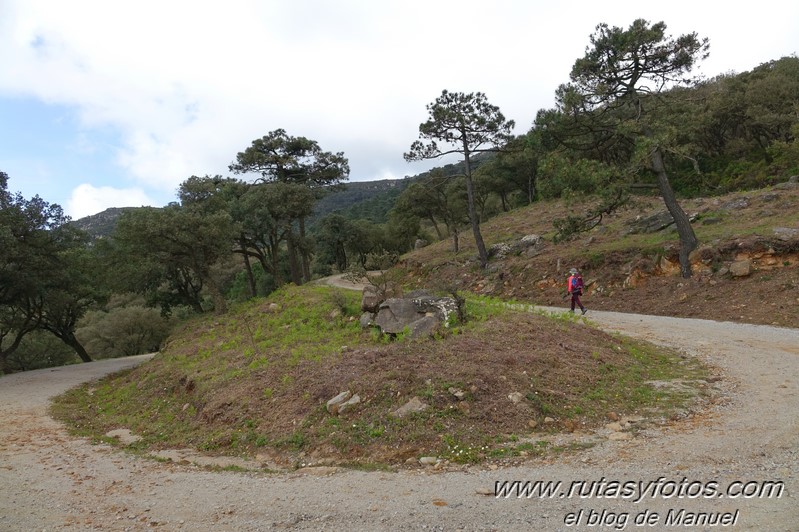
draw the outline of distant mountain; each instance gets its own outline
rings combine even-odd
[[[397,199],[405,188],[420,178],[426,176],[428,172],[402,179],[367,181],[346,183],[324,195],[317,203],[313,215],[309,221],[309,226],[313,226],[316,221],[333,212],[338,212],[349,219],[365,219],[375,223],[383,223],[387,221],[387,214],[395,204]],[[124,207],[122,208],[109,208],[97,214],[71,221],[74,226],[85,231],[94,239],[107,238],[114,232],[118,218],[125,212],[136,210],[141,207]],[[452,175],[462,172],[462,163],[448,164],[442,167],[445,173]]]
[[[81,218],[70,222],[74,226],[88,233],[94,239],[107,238],[113,233],[118,219],[124,212],[133,211],[141,207],[131,207],[115,208],[111,207],[97,214]]]
[[[358,182],[350,182],[343,185],[339,189],[328,192],[317,203],[310,224],[311,225],[328,214],[337,212],[348,218],[355,219],[366,219],[376,223],[382,223],[386,221],[388,211],[392,208],[401,193],[415,178],[405,178],[405,179]]]
[[[377,224],[386,222],[388,213],[394,206],[399,196],[410,184],[429,175],[429,171],[417,175],[394,180],[387,180],[346,183],[341,189],[328,193],[317,204],[309,225],[313,224],[328,214],[337,212],[350,219],[365,219]],[[464,162],[457,162],[432,169],[441,171],[446,175],[464,175]],[[472,170],[476,169],[482,164],[494,156],[493,154],[479,154],[472,159]]]

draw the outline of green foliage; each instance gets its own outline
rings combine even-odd
[[[334,213],[339,214],[350,220],[364,219],[376,224],[383,224],[389,221],[388,213],[394,206],[398,197],[413,180],[412,178],[403,178],[405,179],[358,182],[347,183],[330,188],[316,203],[313,216],[309,220],[309,224],[312,228],[322,219],[328,215]]]
[[[108,358],[134,355],[158,351],[161,345],[166,339],[171,329],[171,323],[155,309],[138,306],[126,306],[113,308],[107,311],[89,311],[79,323],[75,334],[94,358]]]
[[[466,188],[462,178],[446,174],[440,169],[434,169],[405,189],[398,199],[394,209],[397,214],[405,214],[430,223],[434,229],[439,240],[449,235],[453,240],[453,251],[459,252],[459,234],[469,223]]]
[[[567,198],[596,194],[621,177],[621,173],[618,169],[600,161],[578,158],[562,151],[554,151],[548,153],[541,161],[540,166],[539,191],[543,199]]]
[[[0,171],[0,372],[10,371],[7,360],[20,346],[25,336],[37,329],[45,329],[57,336],[73,349],[84,361],[90,359],[74,336],[74,324],[84,311],[101,297],[91,280],[92,264],[90,255],[82,249],[87,235],[70,225],[60,206],[49,203],[37,196],[28,200],[20,194],[12,194],[7,189],[8,176]]]
[[[479,255],[481,265],[484,269],[488,260],[487,252],[480,231],[472,173],[472,158],[474,154],[496,152],[512,139],[511,132],[515,124],[513,120],[506,120],[498,107],[490,104],[483,93],[452,93],[444,90],[436,100],[427,106],[429,119],[419,126],[419,139],[413,142],[409,151],[403,155],[407,161],[414,161],[437,158],[446,153],[458,153],[464,156],[464,174],[467,197],[468,214]]]
[[[600,224],[604,216],[612,214],[629,202],[629,195],[624,187],[615,182],[602,189],[598,196],[599,202],[588,207],[584,212],[577,216],[569,215],[565,218],[553,220],[553,226],[557,230],[552,240],[556,243],[570,240],[576,237],[581,233],[589,231]]]
[[[6,362],[9,370],[16,371],[25,371],[50,367],[55,367],[78,362],[79,360],[74,351],[63,342],[50,333],[42,330],[36,330],[25,336],[18,348],[8,355]]]
[[[256,289],[255,296],[266,296],[272,293],[277,287],[274,277],[265,271],[260,261],[251,265],[254,283]],[[247,271],[239,271],[232,280],[231,286],[227,293],[227,297],[233,301],[242,302],[252,297],[250,290]]]
[[[348,178],[349,172],[348,161],[341,152],[335,153],[323,151],[317,142],[306,138],[289,136],[284,129],[276,129],[259,139],[253,140],[250,147],[237,154],[235,163],[230,165],[230,170],[237,174],[256,173],[261,175],[265,181],[303,184],[311,188],[334,185]]]
[[[279,240],[285,238],[292,282],[299,284],[310,281],[310,265],[313,245],[305,232],[305,223],[313,211],[313,203],[320,195],[324,187],[330,188],[346,180],[349,174],[349,164],[342,152],[335,153],[323,151],[315,141],[302,137],[291,137],[282,129],[277,129],[259,139],[254,140],[246,150],[237,154],[235,163],[230,165],[230,170],[237,174],[259,173],[265,184],[274,186],[264,190],[277,191],[283,200],[272,204],[269,210],[270,214],[283,210],[281,218],[286,222],[279,224],[279,235],[274,234],[271,242],[272,254],[276,254],[275,237]],[[282,285],[281,280],[273,268],[271,272]],[[294,223],[298,226],[295,232]],[[271,194],[273,199],[278,196]]]
[[[118,265],[127,275],[120,276],[120,280],[125,282],[123,288],[148,295],[149,300],[159,304],[165,314],[169,314],[173,306],[180,304],[189,306],[199,313],[204,311],[202,293],[203,287],[210,291],[215,309],[221,313],[227,308],[220,280],[213,276],[213,265],[230,254],[230,244],[236,232],[236,227],[229,213],[222,211],[210,213],[173,204],[162,209],[146,208],[126,213],[120,218],[115,236]]]
[[[317,227],[316,234],[318,255],[317,259],[319,263],[333,265],[340,272],[344,272],[352,265],[357,264],[361,268],[367,268],[370,257],[388,253],[391,247],[387,240],[382,227],[371,223],[367,220],[350,220],[339,214],[334,213],[327,216],[320,221]]]
[[[786,175],[795,175],[799,174],[799,142],[795,139],[799,139],[799,121],[792,126],[791,133],[792,139],[789,141],[775,141],[768,149],[768,153],[773,162],[772,167],[776,168],[779,174]]]

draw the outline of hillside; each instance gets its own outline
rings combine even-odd
[[[325,194],[317,203],[310,221],[310,226],[319,219],[332,212],[340,212],[350,218],[362,218],[378,223],[385,222],[387,213],[393,206],[398,196],[414,178],[410,177],[402,180],[388,180],[361,182],[352,182],[344,184],[340,187]],[[136,207],[127,207],[121,208],[113,207],[96,214],[71,221],[72,225],[86,232],[93,238],[104,238],[110,236],[115,229],[118,218],[125,212],[137,209]]]
[[[111,237],[115,229],[117,221],[123,213],[137,209],[137,207],[125,207],[121,208],[111,207],[99,213],[71,221],[70,224],[88,233],[94,239]]]
[[[572,241],[554,245],[552,220],[587,209],[591,200],[542,202],[492,218],[481,226],[486,244],[496,249],[485,272],[477,266],[473,241],[465,231],[461,237],[462,252],[454,255],[447,240],[407,254],[402,262],[408,287],[425,286],[430,279],[475,293],[545,305],[566,305],[561,299],[569,267],[580,268],[588,286],[583,302],[590,308],[662,315],[799,327],[799,184],[793,180],[772,187],[714,197],[684,200],[683,207],[692,218],[700,244],[692,256],[694,276],[687,280],[678,276],[678,239],[674,226],[655,223],[651,229],[635,229],[666,211],[660,198],[639,196],[631,206],[606,218],[600,226]],[[541,235],[541,243],[525,252],[514,247],[524,235]]]
[[[386,221],[386,214],[393,206],[401,192],[416,178],[409,177],[404,179],[357,182],[349,182],[344,184],[338,189],[327,193],[316,204],[311,222],[312,223],[333,212],[339,212],[350,218],[356,219],[360,218],[369,220],[375,223],[382,223]]]
[[[483,224],[484,237],[493,251],[487,270],[480,270],[468,238],[462,238],[462,252],[453,255],[446,240],[406,254],[394,272],[408,290],[415,288],[456,289],[467,296],[468,322],[428,340],[391,342],[359,327],[359,292],[318,286],[286,287],[271,295],[236,307],[226,316],[204,316],[188,321],[151,363],[97,385],[76,390],[61,398],[54,411],[79,433],[110,442],[107,432],[124,426],[142,439],[129,448],[167,458],[171,449],[192,448],[200,452],[254,458],[268,468],[292,468],[310,464],[346,464],[374,468],[414,465],[427,456],[446,465],[497,461],[508,464],[581,448],[568,434],[598,431],[609,419],[636,420],[633,430],[682,418],[717,400],[704,386],[709,369],[679,354],[599,331],[566,314],[554,317],[508,310],[500,302],[511,300],[564,307],[562,286],[569,267],[580,267],[588,283],[584,302],[590,310],[610,310],[799,327],[799,183],[789,182],[765,189],[684,201],[702,245],[692,256],[695,275],[689,280],[677,276],[677,237],[667,222],[654,220],[663,208],[660,198],[640,197],[626,209],[608,217],[602,225],[572,242],[552,243],[552,219],[587,208],[590,200],[544,202],[506,213]],[[347,415],[330,415],[325,403],[347,389],[361,400]],[[402,419],[390,414],[416,398],[428,405],[426,410]],[[679,381],[681,386],[652,388],[651,381]],[[536,244],[520,248],[522,236]]]
[[[468,322],[430,339],[389,341],[359,327],[360,293],[308,285],[281,289],[268,298],[241,305],[228,315],[198,318],[187,323],[150,363],[121,375],[71,391],[57,402],[53,412],[81,434],[112,442],[107,433],[124,427],[141,439],[129,448],[163,457],[171,456],[168,450],[192,448],[202,452],[254,458],[264,467],[284,469],[313,464],[349,464],[373,469],[417,464],[424,456],[455,465],[497,460],[507,463],[582,449],[586,444],[552,439],[558,434],[594,429],[623,416],[636,416],[636,429],[663,423],[700,407],[710,395],[697,389],[691,392],[655,388],[647,382],[679,379],[698,387],[708,372],[696,361],[687,362],[677,353],[606,333],[568,318],[513,311],[481,297],[467,301]],[[360,400],[345,413],[330,413],[325,403],[347,389]],[[393,413],[412,403],[427,405],[420,411],[405,416]]]

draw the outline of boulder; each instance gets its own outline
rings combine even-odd
[[[378,308],[385,298],[378,292],[377,288],[371,285],[368,285],[363,288],[361,306],[361,310],[365,312],[370,312],[374,313],[378,311]]]
[[[508,256],[513,250],[512,246],[506,243],[498,243],[490,246],[487,251],[488,257],[493,258],[502,259]]]
[[[749,207],[750,203],[749,199],[745,197],[742,197],[737,199],[730,201],[721,205],[721,209],[726,210],[738,210],[743,209]]]
[[[418,396],[415,396],[401,407],[389,413],[389,416],[401,418],[414,413],[426,410],[429,406],[421,400]]]
[[[346,401],[338,405],[337,412],[339,415],[350,409],[361,402],[360,395],[355,394]]]
[[[648,233],[653,233],[664,229],[675,223],[671,215],[666,209],[650,216],[637,218],[635,222],[632,223],[628,231],[629,234]]]
[[[776,237],[780,240],[786,241],[790,241],[799,238],[799,229],[795,228],[781,227],[774,227],[773,231]]]
[[[413,300],[402,298],[391,298],[381,303],[375,319],[375,323],[384,333],[395,334],[401,333],[407,327],[412,323],[420,319],[419,314]]]
[[[730,274],[734,277],[745,277],[751,274],[752,270],[752,266],[751,261],[747,260],[739,260],[732,263],[729,268]]]
[[[429,314],[434,313],[442,323],[447,324],[451,316],[457,315],[458,309],[458,304],[453,298],[449,297],[420,296],[412,299],[418,313]]]
[[[413,338],[419,338],[434,333],[443,323],[446,327],[452,315],[457,314],[458,306],[454,299],[447,297],[436,297],[428,295],[423,295],[413,298],[390,298],[381,303],[374,319],[374,324],[378,326],[384,334],[398,334],[408,330]],[[361,323],[366,323],[366,319],[362,316]]]
[[[364,312],[360,318],[360,324],[361,328],[365,329],[371,327],[375,325],[374,320],[375,318],[375,314],[371,312]]]
[[[416,339],[431,336],[440,328],[441,322],[436,316],[424,316],[408,325],[411,339]]]
[[[519,244],[523,250],[528,248],[537,246],[542,243],[543,238],[539,235],[534,234],[530,234],[525,236],[520,239]]]
[[[341,405],[347,402],[352,397],[352,393],[348,390],[338,394],[338,395],[326,402],[326,407],[327,411],[332,414],[337,414]]]

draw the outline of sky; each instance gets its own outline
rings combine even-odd
[[[637,18],[665,22],[671,36],[694,32],[710,41],[710,56],[694,72],[710,77],[725,73],[748,71],[764,62],[799,53],[799,1],[763,0],[755,3],[672,0],[668,2],[496,0],[224,0],[0,0],[0,170],[10,175],[9,190],[59,204],[74,220],[113,207],[163,205],[175,200],[179,183],[193,175],[231,175],[227,167],[255,140],[278,128],[316,141],[324,151],[343,152],[350,164],[350,181],[400,179],[452,160],[406,163],[403,157],[428,117],[426,107],[443,92],[481,92],[516,124],[516,135],[529,131],[538,110],[553,108],[555,89],[566,81],[574,61],[583,56],[598,23],[626,28]]]

